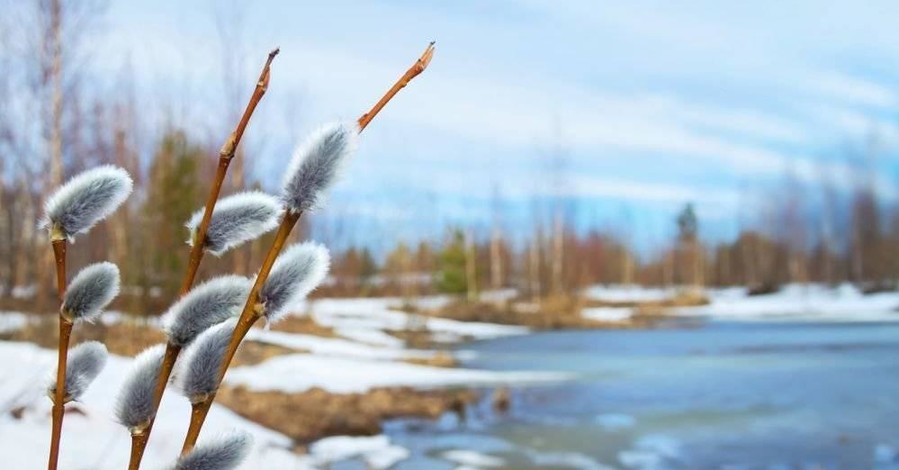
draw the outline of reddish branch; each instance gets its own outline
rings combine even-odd
[[[302,214],[285,211],[285,215],[280,225],[275,239],[272,244],[260,269],[234,331],[223,359],[218,378],[218,386],[222,382],[229,366],[241,342],[255,322],[261,317],[261,307],[258,294],[267,279],[271,269],[290,233]],[[415,77],[425,70],[434,55],[434,42],[431,42],[421,56],[369,111],[361,116],[358,121],[361,132],[390,100]],[[182,456],[193,449],[215,397],[214,391],[203,401],[193,404],[190,423],[182,449]]]
[[[73,323],[60,311],[59,318],[58,358],[55,391],[53,396],[51,440],[48,464],[48,470],[53,470],[57,469],[60,441],[65,408],[65,386],[68,349]],[[67,242],[65,238],[52,240],[56,271],[58,297],[61,305],[67,287],[66,272],[66,256]]]
[[[271,64],[279,52],[279,47],[269,53],[248,103],[237,125],[219,151],[219,161],[215,177],[205,205],[202,219],[195,232],[186,272],[178,296],[184,296],[192,288],[200,264],[205,253],[205,241],[208,227],[231,161],[234,157],[245,130],[257,106],[269,87]],[[181,347],[168,342],[157,382],[154,397],[154,415],[146,429],[133,433],[129,470],[138,470],[155,420],[155,414],[159,407],[175,363],[181,351]]]

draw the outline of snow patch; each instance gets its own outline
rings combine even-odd
[[[470,450],[455,449],[443,452],[439,455],[443,458],[452,462],[471,468],[493,468],[503,466],[506,462],[502,458],[479,452]]]
[[[391,444],[387,436],[359,437],[338,436],[321,439],[310,446],[310,453],[315,461],[323,463],[359,458],[365,461],[370,469],[385,469],[409,457],[410,453],[407,449]]]
[[[232,385],[242,385],[253,390],[266,391],[273,390],[295,393],[318,387],[334,393],[361,393],[377,387],[410,386],[424,388],[443,386],[469,386],[516,382],[525,383],[565,380],[569,375],[551,372],[506,372],[434,367],[405,363],[346,358],[315,356],[298,354],[279,356],[258,365],[232,368],[225,380]]]
[[[611,322],[619,322],[629,320],[633,314],[632,308],[610,307],[599,307],[597,308],[586,308],[581,311],[581,315],[585,318],[598,321]]]
[[[895,312],[899,304],[899,292],[887,292],[864,295],[856,288],[848,284],[844,284],[835,288],[819,285],[793,285],[784,286],[779,292],[764,295],[748,296],[743,288],[732,288],[706,291],[711,303],[704,306],[679,308],[672,311],[676,314],[687,316],[698,316],[728,320],[759,320],[854,321],[899,321],[899,313]]]

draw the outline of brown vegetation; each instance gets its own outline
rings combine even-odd
[[[382,432],[382,421],[394,418],[413,417],[435,419],[447,412],[463,413],[466,406],[477,399],[476,393],[470,390],[417,390],[410,388],[377,388],[364,393],[344,394],[333,394],[317,387],[301,393],[291,394],[273,391],[252,391],[242,387],[222,387],[218,393],[217,400],[243,417],[285,434],[301,445],[324,437],[336,435],[375,435]]]
[[[157,327],[139,320],[125,319],[125,320],[107,325],[101,322],[81,324],[72,334],[72,345],[85,341],[94,340],[104,343],[111,354],[131,357],[151,346],[162,343],[166,340],[165,334]],[[11,331],[0,333],[0,340],[30,342],[44,348],[51,349],[56,347],[56,318],[49,315],[34,315],[23,328]],[[253,341],[247,341],[235,357],[235,365],[254,365],[275,356],[294,353],[301,353],[306,351]]]
[[[335,337],[336,335],[332,328],[320,325],[310,316],[306,316],[288,315],[271,327],[273,330],[299,334],[305,334],[326,337]],[[263,328],[266,326],[257,324],[255,328]]]
[[[708,301],[704,296],[697,294],[684,294],[673,298],[660,301],[634,302],[609,302],[582,298],[578,296],[556,295],[545,298],[538,302],[528,302],[520,299],[501,303],[456,301],[422,314],[426,316],[433,316],[461,321],[494,323],[512,325],[520,325],[539,330],[576,329],[601,329],[640,328],[651,327],[658,319],[663,318],[667,308],[700,305],[705,305]],[[621,322],[605,322],[582,317],[581,310],[590,307],[613,307],[634,308],[634,315],[630,320]]]
[[[111,354],[127,356],[133,356],[148,347],[165,341],[165,334],[156,327],[141,321],[134,321],[128,320],[107,325],[102,322],[82,324],[72,333],[72,345],[89,340],[95,340],[104,343]],[[23,328],[0,334],[0,340],[32,342],[43,348],[55,348],[57,342],[56,317],[48,315],[34,315]]]

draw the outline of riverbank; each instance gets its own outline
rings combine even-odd
[[[897,293],[884,293],[867,296],[844,287],[839,289],[789,287],[775,295],[751,296],[738,289],[706,290],[707,299],[678,300],[678,291],[609,287],[588,291],[585,299],[557,307],[543,301],[538,309],[511,293],[486,296],[483,304],[459,303],[448,297],[428,297],[411,303],[396,299],[320,299],[297,305],[297,314],[271,328],[253,328],[239,353],[214,412],[221,425],[251,428],[266,448],[254,454],[249,465],[258,467],[323,465],[352,457],[376,468],[405,458],[410,448],[396,445],[401,436],[391,430],[396,420],[466,426],[463,419],[446,420],[446,416],[481,416],[486,398],[478,393],[499,388],[512,390],[504,399],[512,420],[521,413],[543,412],[552,408],[543,392],[578,382],[581,371],[570,371],[565,364],[607,364],[602,374],[629,375],[633,368],[678,368],[663,357],[615,360],[620,348],[632,348],[620,339],[645,337],[648,344],[683,325],[714,327],[724,321],[855,321],[896,320]],[[10,436],[14,446],[21,439],[41,441],[49,424],[48,403],[40,390],[55,353],[55,316],[0,312],[0,361],[16,365],[0,373],[5,389],[0,396],[0,434]],[[74,343],[89,339],[104,341],[115,356],[109,369],[102,373],[104,390],[89,394],[75,412],[74,429],[99,430],[103,443],[128,450],[125,432],[112,422],[111,407],[133,354],[163,340],[158,321],[107,311],[98,323],[77,328]],[[610,348],[575,357],[553,354],[554,345],[533,345],[534,351],[546,352],[538,360],[506,345],[537,340],[547,334],[531,332],[566,329],[561,335],[583,334]],[[155,451],[161,459],[175,454],[184,430],[186,401],[173,391],[166,399],[164,419],[173,421]],[[95,468],[116,468],[127,455],[112,454],[106,461],[98,457],[105,451],[87,437],[73,437],[90,457],[103,460]],[[778,353],[762,342],[736,354],[734,365],[746,355]],[[621,414],[611,402],[597,420],[614,423]],[[39,466],[45,449],[30,444],[39,459],[24,461],[22,468]],[[722,349],[699,349],[699,354],[716,357]],[[857,346],[843,343],[829,346],[841,351]],[[658,385],[676,389],[678,382]],[[565,363],[546,363],[554,357]],[[521,353],[521,360],[507,361]],[[506,362],[493,364],[490,357]]]
[[[306,468],[354,457],[381,469],[404,454],[381,433],[383,421],[404,417],[435,419],[447,413],[461,413],[477,396],[470,388],[478,385],[557,380],[563,377],[536,373],[490,372],[454,367],[458,360],[449,347],[459,341],[527,333],[526,328],[438,319],[430,325],[440,341],[430,348],[412,348],[393,334],[392,324],[408,324],[405,314],[387,309],[373,309],[364,302],[336,302],[329,311],[326,307],[315,314],[291,317],[272,328],[254,328],[242,347],[210,416],[209,428],[223,431],[233,428],[249,429],[256,437],[254,452],[247,464],[248,468]],[[96,324],[80,325],[72,344],[93,338],[105,342],[114,356],[81,402],[71,408],[61,464],[68,467],[119,468],[127,462],[127,432],[115,424],[111,408],[135,352],[164,340],[157,319],[137,318],[115,312],[106,312]],[[0,361],[14,365],[0,371],[0,436],[4,436],[2,448],[22,445],[13,468],[37,468],[43,462],[49,426],[49,404],[42,389],[55,357],[55,316],[0,312]],[[166,396],[148,452],[148,462],[160,464],[177,454],[189,414],[188,402],[174,389]]]

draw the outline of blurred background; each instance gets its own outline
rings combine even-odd
[[[897,460],[899,309],[899,138],[898,5],[891,2],[638,2],[542,1],[383,2],[0,0],[0,307],[6,310],[0,333],[7,341],[53,346],[55,302],[52,256],[38,223],[46,195],[81,170],[109,163],[128,169],[137,185],[126,206],[69,251],[71,269],[105,258],[122,268],[123,290],[112,315],[83,334],[108,341],[113,352],[127,357],[162,338],[154,319],[172,303],[187,263],[185,220],[205,201],[222,144],[240,117],[268,51],[280,45],[269,88],[244,136],[222,194],[254,189],[275,193],[295,145],[318,125],[336,119],[355,119],[369,108],[433,39],[438,44],[431,66],[396,97],[365,132],[359,151],[324,208],[304,219],[293,239],[322,241],[332,252],[331,276],[280,330],[294,339],[260,337],[247,348],[246,364],[261,366],[296,356],[362,359],[337,346],[319,351],[310,336],[399,352],[388,360],[428,369],[395,371],[396,380],[345,390],[327,380],[234,389],[231,410],[288,436],[298,465],[434,468],[458,466],[524,468],[895,468]],[[254,274],[271,242],[271,235],[218,258],[206,257],[200,277],[229,272]],[[284,416],[305,416],[327,404],[365,417],[364,424],[325,412],[307,427],[240,406],[243,393],[260,393]],[[319,438],[361,434],[381,439],[334,450]],[[449,368],[475,376],[413,380],[414,374]],[[294,361],[298,375],[325,365]],[[418,410],[398,410],[402,400],[417,400]],[[257,465],[274,465],[260,450]],[[387,358],[365,349],[364,360]],[[20,429],[12,419],[0,431]]]

